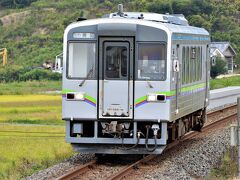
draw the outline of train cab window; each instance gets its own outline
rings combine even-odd
[[[71,43],[69,43],[69,49],[68,54],[69,52],[68,59],[68,77],[71,78],[86,78],[91,79],[95,77],[95,59],[96,47],[95,43],[83,43],[77,42],[79,43],[73,42]]]
[[[151,43],[140,43],[138,46],[138,51],[137,70],[137,79],[142,80],[165,80],[166,78],[166,46],[165,44]]]
[[[106,78],[117,79],[126,79],[128,75],[128,51],[127,46],[107,46],[106,48],[106,52],[105,59],[106,57],[105,74]]]

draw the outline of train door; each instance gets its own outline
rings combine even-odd
[[[112,119],[116,118],[121,119],[133,119],[133,38],[100,38],[99,45],[99,102],[98,106],[99,110],[99,118]]]

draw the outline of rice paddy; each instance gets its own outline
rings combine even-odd
[[[72,155],[73,153],[70,145],[65,142],[65,132],[64,121],[61,120],[61,95],[42,95],[38,94],[36,95],[4,95],[0,96],[0,174],[0,179],[20,179],[35,172],[48,167]]]
[[[0,83],[0,95],[11,95],[33,94],[40,94],[47,91],[53,91],[60,90],[61,88],[61,81],[29,81],[27,82],[20,82],[4,83]]]
[[[61,120],[61,96],[59,95],[8,95],[4,96],[0,96],[0,123],[17,123],[38,124],[62,125],[65,123]]]

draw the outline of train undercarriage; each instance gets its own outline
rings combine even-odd
[[[201,131],[201,129],[203,126],[206,120],[206,108],[202,109],[204,110],[200,110],[193,113],[180,118],[170,123],[168,123],[168,142],[171,142],[177,139],[179,139],[187,133],[191,131]]]
[[[193,130],[196,131],[200,131],[204,124],[206,117],[206,109],[203,109],[183,117],[172,122],[139,122],[117,121],[87,121],[67,121],[70,124],[67,124],[67,134],[71,134],[66,137],[72,144],[75,150],[81,152],[86,153],[109,154],[161,154],[167,145],[169,143],[175,140],[179,140],[188,132]]]

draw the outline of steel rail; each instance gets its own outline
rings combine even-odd
[[[232,105],[225,107],[221,109],[220,109],[210,112],[207,114],[208,118],[212,117],[219,113],[219,112],[223,112],[231,109],[236,109],[237,108],[237,104],[233,104],[235,105]]]
[[[75,178],[86,172],[94,166],[96,165],[96,160],[93,160],[87,163],[88,164],[81,165],[72,171],[67,173],[68,174],[65,174],[62,176],[56,179],[59,180],[70,180]]]
[[[148,162],[158,156],[160,155],[148,155],[142,159],[125,168],[124,168],[115,174],[109,177],[108,180],[119,180],[125,178],[132,172],[136,169],[139,169],[139,166],[143,165],[143,164]],[[231,120],[236,117],[237,117],[237,113],[235,113],[207,125],[202,128],[201,132],[206,132],[212,129],[213,128],[221,127],[221,126],[226,124]],[[192,131],[192,132],[186,134],[182,139],[178,140],[175,141],[167,145],[166,149],[164,151],[172,149],[174,147],[175,147],[181,143],[182,143],[199,135],[201,135],[202,134],[196,131]],[[235,104],[234,106],[228,107],[226,108],[232,108],[237,106]],[[213,111],[215,112],[211,112],[216,114],[217,111]],[[218,110],[218,112],[220,111],[222,110]]]

